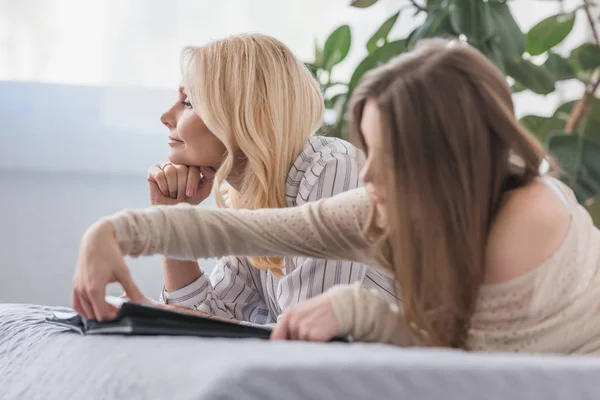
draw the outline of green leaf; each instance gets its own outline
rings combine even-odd
[[[316,38],[314,40],[314,52],[315,50],[314,63],[313,63],[316,67],[320,67],[322,65],[323,57],[323,51],[320,47]]]
[[[568,61],[557,54],[550,52],[549,57],[543,65],[543,67],[549,71],[553,75],[557,81],[564,80],[572,79],[576,78],[576,74],[572,66]]]
[[[582,203],[594,197],[600,193],[600,142],[577,135],[562,134],[553,136],[549,140],[548,146],[551,153],[559,163],[567,175],[564,180],[574,191],[578,200]]]
[[[328,38],[325,43],[323,51],[323,60],[322,65],[324,69],[329,71],[337,64],[345,59],[349,51],[351,43],[351,33],[349,25],[343,25],[334,30]]]
[[[390,32],[397,20],[399,16],[400,12],[397,13],[388,18],[371,37],[367,42],[366,47],[370,55],[379,47],[387,42],[388,36]]]
[[[348,101],[348,97],[347,93],[340,93],[333,96],[330,101],[331,107],[328,107],[334,110],[335,110],[338,119],[339,119],[344,110],[345,106]]]
[[[455,32],[464,34],[471,43],[480,44],[484,42],[494,34],[494,21],[492,17],[491,8],[488,2],[481,0],[455,0],[454,5],[450,13],[450,18],[452,26]]]
[[[584,136],[600,142],[600,99],[595,99],[589,108],[585,116],[585,122],[580,126],[584,128],[580,133]],[[567,121],[577,101],[569,101],[558,107],[554,114],[555,117],[561,118]]]
[[[488,42],[480,46],[479,49],[489,60],[493,62],[500,71],[504,74],[505,72],[505,67],[504,60],[502,52],[499,47],[492,41],[488,41]]]
[[[596,198],[592,201],[590,201],[586,208],[590,214],[596,226],[600,228],[600,196],[596,196]]]
[[[564,128],[566,121],[557,117],[545,117],[534,115],[526,115],[520,119],[521,124],[538,138],[542,143],[546,144],[551,135],[557,132],[561,132]]]
[[[566,121],[568,120],[576,102],[577,101],[570,101],[564,103],[558,107],[555,111],[553,116],[556,117],[560,118]]]
[[[411,33],[408,38],[408,49],[413,49],[420,39],[449,35],[456,36],[450,22],[449,8],[436,8],[429,12],[425,22]]]
[[[345,93],[339,93],[329,98],[331,99],[325,99],[325,107],[328,109],[334,109],[339,108],[340,104],[346,101],[347,99],[347,94]]]
[[[545,123],[548,118],[540,116],[534,115],[526,115],[520,119],[520,123],[527,129],[532,133],[536,133]]]
[[[352,2],[351,0],[350,6],[358,8],[367,8],[371,6],[377,2],[379,0],[353,0]]]
[[[572,30],[575,20],[575,13],[560,14],[555,15],[545,19],[533,27],[527,34],[527,52],[532,55],[539,55],[549,50],[564,40]]]
[[[304,63],[306,67],[310,70],[311,74],[316,78],[317,78],[317,73],[319,68],[315,65],[312,63]]]
[[[515,81],[513,85],[511,87],[512,94],[517,93],[527,90],[527,88],[518,82]]]
[[[534,92],[540,94],[549,94],[555,90],[555,80],[552,74],[545,69],[532,63],[527,60],[522,59],[517,61],[505,60],[506,73],[516,81]]]
[[[415,42],[415,39],[414,38],[422,27],[422,25],[416,28],[406,37],[407,49],[411,50],[413,48],[409,45],[414,42]],[[430,15],[431,15],[431,13],[427,14]]]
[[[350,80],[348,93],[350,94],[357,85],[364,74],[370,70],[379,66],[385,63],[396,56],[402,53],[406,50],[406,39],[399,40],[390,42],[377,49],[374,53],[369,55],[364,58],[354,71]]]
[[[425,8],[430,11],[435,7],[440,7],[445,0],[427,0]]]
[[[570,60],[577,66],[579,70],[583,71],[587,71],[595,69],[600,67],[600,48],[598,45],[591,43],[585,43],[572,51],[570,56]]]
[[[525,51],[525,36],[520,29],[513,17],[507,4],[505,3],[490,3],[492,17],[494,22],[495,32],[493,39],[497,44],[504,57],[510,59],[519,59]]]
[[[333,106],[334,106],[340,101],[346,98],[348,94],[344,93],[339,93],[331,97],[330,101],[332,105]]]

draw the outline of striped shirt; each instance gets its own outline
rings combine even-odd
[[[273,323],[289,308],[326,291],[335,285],[362,282],[363,286],[379,291],[390,301],[394,300],[392,279],[377,270],[355,262],[324,260],[301,257],[288,257],[283,260],[284,276],[278,277],[267,271],[262,271],[253,267],[247,258],[240,257],[226,257],[219,260],[209,279],[205,274],[186,287],[170,292],[162,291],[161,301],[207,312],[218,316],[261,324]],[[349,143],[340,139],[317,136],[310,138],[290,170],[286,182],[287,206],[292,207],[330,197],[361,186],[359,175],[364,159],[363,154]]]

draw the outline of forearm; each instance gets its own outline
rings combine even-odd
[[[357,341],[386,343],[401,346],[412,346],[416,344],[408,326],[405,322],[400,309],[397,304],[390,304],[379,292],[363,289],[359,283],[351,285],[344,285],[335,287],[326,293],[332,302],[341,335],[350,335]]]
[[[171,292],[184,287],[199,279],[203,272],[196,261],[184,261],[166,258],[163,258],[163,272],[165,284],[165,289],[169,292]]]
[[[262,323],[268,322],[268,308],[264,302],[264,298],[261,289],[255,285],[259,280],[258,271],[244,259],[230,257],[220,259],[214,269],[210,279],[203,273],[191,282],[183,282],[172,290],[166,286],[161,295],[161,301],[167,304],[177,305],[190,309],[194,309],[225,318]],[[177,260],[165,260],[171,266],[177,266]],[[186,266],[187,262],[183,262],[180,266]]]
[[[278,256],[295,255],[326,259],[350,260],[372,265],[377,264],[369,245],[362,236],[362,223],[370,206],[360,196],[358,204],[344,204],[352,199],[350,192],[343,198],[316,203],[300,207],[272,210],[219,210],[195,208],[181,206],[159,207],[143,210],[127,210],[111,217],[110,221],[115,227],[117,240],[124,254],[135,256],[159,254],[182,260],[192,260],[230,255],[249,256]]]

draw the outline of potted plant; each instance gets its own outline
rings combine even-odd
[[[335,118],[322,128],[320,134],[347,137],[347,104],[353,90],[366,72],[413,48],[419,39],[434,37],[459,37],[476,47],[507,75],[514,93],[526,90],[542,95],[547,95],[555,91],[557,81],[576,80],[585,88],[581,99],[560,104],[551,116],[525,115],[520,122],[539,138],[558,161],[565,172],[563,179],[574,191],[579,201],[590,210],[598,226],[600,226],[600,100],[595,96],[600,82],[600,41],[589,1],[583,0],[577,8],[545,18],[524,34],[515,21],[506,0],[410,0],[408,4],[386,19],[366,42],[367,56],[356,66],[348,82],[332,81],[332,72],[348,55],[352,37],[349,25],[337,26],[322,45],[316,44],[314,60],[306,64],[321,83],[326,100],[325,104]],[[564,58],[555,49],[572,32],[578,13],[583,15],[593,34],[593,40],[583,43]],[[404,38],[391,38],[390,33],[401,12],[426,13],[425,21]],[[353,0],[349,6],[363,8],[371,7],[378,0]]]

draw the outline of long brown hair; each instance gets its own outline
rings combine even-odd
[[[369,73],[353,94],[351,113],[353,131],[364,145],[360,124],[365,103],[370,99],[376,102],[380,113],[384,150],[374,169],[379,172],[378,187],[383,188],[388,229],[384,241],[390,254],[396,278],[402,291],[404,317],[420,342],[427,345],[466,348],[469,328],[479,290],[484,278],[484,262],[488,233],[506,191],[525,185],[539,175],[539,168],[544,159],[553,164],[536,138],[523,128],[515,118],[510,89],[503,74],[477,50],[458,40],[433,39],[422,42],[416,49]]]

